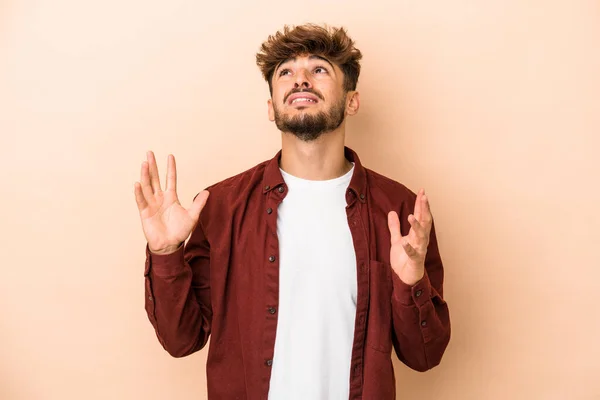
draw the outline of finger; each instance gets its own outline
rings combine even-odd
[[[139,211],[141,211],[146,208],[148,204],[142,192],[142,188],[139,182],[135,182],[134,187],[135,198]]]
[[[423,196],[422,201],[423,205],[422,206],[423,213],[422,211],[422,218],[419,220],[423,226],[428,233],[431,229],[433,218],[431,212],[429,201],[427,196]]]
[[[148,151],[147,156],[149,167],[149,172],[152,189],[154,193],[161,191],[160,182],[157,165],[155,157],[153,151]]]
[[[391,243],[396,243],[402,238],[401,231],[400,221],[398,215],[395,211],[390,211],[388,214],[388,227],[390,232],[391,238]]]
[[[206,203],[210,194],[206,189],[196,196],[191,207],[188,210],[189,215],[194,221],[198,220],[200,214]]]
[[[421,200],[424,195],[424,190],[422,189],[421,188],[417,194],[417,197],[415,202],[414,215],[417,219],[419,221],[421,221],[422,211],[422,202]]]
[[[172,191],[176,192],[177,179],[176,172],[176,168],[175,159],[173,155],[169,154],[168,158],[167,169],[167,176],[166,191]]]
[[[406,253],[409,258],[413,259],[417,259],[419,258],[419,254],[418,253],[412,246],[405,237],[401,242],[402,246]]]
[[[154,194],[150,182],[149,171],[149,167],[148,162],[143,162],[141,169],[141,186],[142,192],[147,202],[150,202],[153,198]]]
[[[423,239],[424,238],[426,233],[424,228],[421,223],[417,220],[415,216],[411,214],[411,215],[408,216],[408,221],[410,224],[414,233],[416,234],[419,239]]]

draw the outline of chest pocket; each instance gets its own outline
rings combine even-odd
[[[392,271],[390,265],[379,261],[370,260],[369,270],[370,290],[370,296],[367,329],[367,337],[366,341],[368,346],[379,351],[390,353],[392,345],[391,337],[392,315],[391,299],[393,286],[392,281]]]

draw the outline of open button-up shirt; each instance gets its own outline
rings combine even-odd
[[[271,160],[265,161],[242,173],[208,187],[210,196],[188,241],[174,253],[166,255],[152,254],[146,245],[145,282],[145,309],[162,346],[174,357],[183,357],[202,349],[210,339],[206,369],[209,400],[230,399],[262,400],[267,398],[273,357],[278,314],[279,277],[277,224],[277,209],[288,191],[279,168],[281,149]],[[443,297],[443,267],[433,226],[425,264],[425,276],[412,287],[401,281],[390,266],[390,238],[387,215],[389,211],[397,211],[404,236],[410,228],[407,218],[414,210],[416,195],[401,184],[364,167],[353,150],[345,146],[345,157],[356,165],[346,194],[348,222],[355,249],[357,265],[357,300],[349,386],[351,399],[395,400],[395,381],[392,363],[392,350],[403,363],[414,370],[425,371],[439,364],[450,338],[449,308]]]

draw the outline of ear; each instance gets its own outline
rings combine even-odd
[[[275,121],[275,118],[273,104],[272,99],[269,99],[267,103],[268,103],[268,117],[271,122]]]
[[[356,91],[350,91],[347,96],[348,100],[348,103],[346,109],[347,114],[351,116],[355,115],[358,111],[360,106],[360,96],[358,92]]]

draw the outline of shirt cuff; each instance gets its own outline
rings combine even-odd
[[[183,270],[185,266],[184,255],[184,246],[183,244],[174,252],[170,254],[155,254],[150,251],[147,243],[146,248],[145,276],[149,275],[151,269],[154,275],[165,277],[176,275]]]
[[[412,286],[404,283],[396,273],[392,270],[393,290],[393,300],[403,305],[411,306],[415,305],[419,307],[431,299],[431,285],[426,270],[422,279]]]

